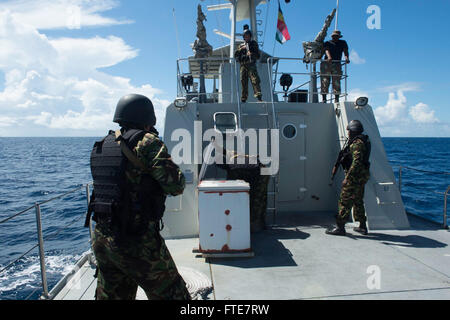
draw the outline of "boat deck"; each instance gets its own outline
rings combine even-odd
[[[252,246],[255,256],[250,258],[202,258],[191,251],[198,246],[198,238],[166,240],[167,245],[178,267],[196,270],[210,279],[214,288],[201,298],[213,300],[277,300],[300,299],[450,299],[450,233],[433,224],[409,215],[411,230],[401,231],[384,230],[371,232],[366,236],[360,235],[351,229],[356,225],[349,223],[346,227],[349,234],[345,237],[325,235],[325,229],[333,224],[333,217],[331,213],[297,215],[279,215],[276,225],[267,230],[252,235]],[[56,296],[56,300],[93,300],[96,282],[93,276],[95,271],[87,261]],[[139,288],[137,299],[146,299],[144,292]]]

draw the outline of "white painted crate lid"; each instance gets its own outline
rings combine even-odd
[[[250,188],[249,183],[246,182],[242,180],[204,180],[199,184],[198,189],[200,191],[246,191],[250,190]]]

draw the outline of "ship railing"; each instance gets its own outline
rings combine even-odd
[[[403,171],[406,170],[411,170],[417,172],[434,175],[450,175],[450,172],[434,171],[419,169],[406,166],[398,166],[398,182],[400,194],[402,190],[403,176]],[[437,194],[442,195],[444,196],[443,215],[443,220],[442,225],[444,229],[448,229],[447,215],[447,211],[448,197],[450,194],[450,185],[448,185],[446,191],[444,192],[434,190],[433,193]]]
[[[0,270],[0,274],[1,274],[9,269],[16,263],[38,247],[39,254],[40,270],[41,277],[42,293],[41,298],[46,300],[54,298],[48,288],[44,245],[44,240],[48,241],[56,237],[63,231],[79,221],[83,218],[85,218],[86,213],[72,221],[67,225],[61,227],[55,232],[44,238],[43,233],[41,211],[41,207],[45,204],[64,198],[72,194],[84,189],[86,193],[87,206],[89,206],[90,196],[90,187],[93,183],[88,183],[45,201],[37,203],[0,221],[0,225],[1,225],[22,215],[30,211],[35,210],[36,220],[37,242],[34,246],[23,253],[17,258],[8,264]],[[92,245],[92,240],[93,230],[91,222],[89,227],[90,239]],[[37,288],[24,299],[27,300],[37,292],[40,288]]]
[[[177,97],[186,97],[189,102],[195,98],[199,101],[214,103],[219,102],[219,98],[229,96],[229,101],[233,101],[235,98],[238,103],[240,100],[238,90],[235,90],[236,86],[236,81],[238,76],[235,71],[237,62],[235,58],[224,57],[188,58],[181,58],[177,60]],[[232,70],[228,85],[229,90],[220,91],[220,88],[217,87],[218,81],[222,81],[222,85],[224,85],[222,77],[223,73],[221,70],[225,63],[230,63]],[[198,82],[193,82],[193,79],[198,79]],[[190,70],[186,73],[184,70]],[[203,84],[205,87],[201,88]],[[190,77],[190,82],[188,82]]]
[[[348,75],[347,64],[345,60],[332,60],[331,62],[327,60],[313,60],[305,63],[303,58],[268,57],[267,61],[268,70],[271,81],[271,86],[272,96],[282,95],[286,103],[291,94],[303,94],[307,96],[307,101],[295,101],[298,102],[305,102],[314,103],[319,101],[319,95],[322,95],[321,81],[322,77],[330,77],[330,84],[326,94],[327,96],[326,102],[333,102],[335,98],[333,91],[333,78],[337,78],[341,81],[344,80],[343,87],[341,84],[341,92],[338,94],[339,98],[343,98],[346,102],[348,98]],[[339,64],[343,73],[320,73],[320,64],[323,63],[328,63]],[[292,84],[283,91],[283,86],[280,82],[281,78],[285,74],[292,76]],[[299,65],[305,66],[306,72],[299,71]]]

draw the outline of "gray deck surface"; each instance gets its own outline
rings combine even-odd
[[[411,230],[403,231],[375,231],[366,236],[359,235],[352,230],[355,225],[350,223],[346,225],[348,234],[344,237],[325,235],[324,230],[333,224],[332,214],[279,215],[277,225],[267,230],[252,235],[253,258],[202,258],[191,251],[198,246],[198,238],[165,241],[178,267],[192,268],[207,275],[213,281],[214,289],[206,299],[233,300],[340,299],[450,299],[450,234],[448,230],[442,230],[435,225],[410,216]],[[95,270],[86,263],[76,275],[73,281],[60,292],[56,299],[78,300],[94,299],[95,283],[93,276]],[[379,271],[379,288],[372,287],[376,282],[371,281],[375,275],[370,267]],[[143,291],[139,290],[137,299],[146,299]]]

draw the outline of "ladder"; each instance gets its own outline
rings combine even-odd
[[[244,117],[264,117],[266,121],[266,129],[279,129],[278,121],[276,120],[275,107],[272,90],[271,90],[270,94],[272,97],[271,102],[242,103],[240,99],[240,88],[239,83],[237,80],[238,76],[237,67],[237,63],[234,59],[235,69],[234,73],[236,80],[236,99],[238,107],[238,128],[243,130],[242,119]],[[270,177],[267,195],[267,205],[266,212],[273,212],[273,225],[277,224],[276,223],[277,211],[277,198],[279,190],[279,171],[274,175]],[[255,112],[243,112],[243,106],[256,105],[261,105],[262,103],[264,106],[264,110]],[[268,146],[270,149],[272,141],[269,140],[270,142]],[[272,198],[271,204],[269,207],[269,199]],[[269,104],[271,104],[271,110],[269,113]]]
[[[269,214],[270,211],[273,215],[273,225],[277,224],[276,223],[277,209],[277,199],[279,188],[279,171],[277,174],[270,176],[269,184],[268,188],[267,197],[267,207],[266,209]],[[263,104],[265,109],[261,112],[255,113],[248,113],[242,112],[237,116],[246,118],[244,117],[264,117],[266,121],[266,129],[278,129],[277,123],[273,124],[271,120],[272,114],[268,111],[270,102],[255,102],[254,104]],[[272,142],[270,138],[268,147],[270,151],[270,145]]]

